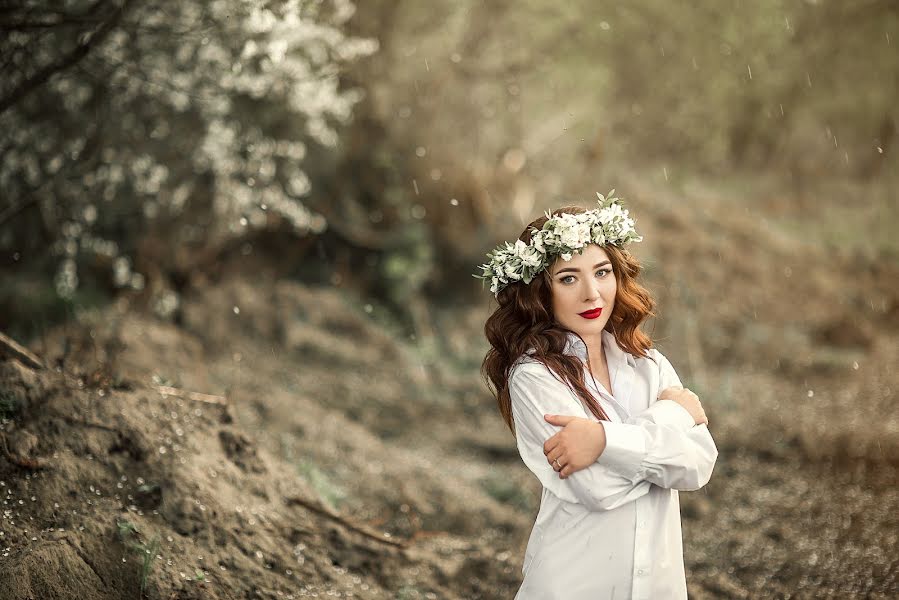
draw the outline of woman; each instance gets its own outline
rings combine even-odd
[[[530,223],[514,245],[506,244],[493,251],[479,278],[489,279],[499,306],[486,322],[485,333],[491,345],[481,369],[496,398],[503,418],[513,432],[521,458],[543,485],[540,508],[526,548],[522,570],[524,578],[516,600],[566,600],[687,598],[677,490],[697,490],[708,482],[718,454],[699,398],[681,385],[674,368],[638,327],[652,312],[654,301],[636,279],[641,265],[623,246],[642,239],[619,199],[598,194],[600,207],[590,210],[574,206],[557,209]]]

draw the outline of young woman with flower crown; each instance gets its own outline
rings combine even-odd
[[[684,599],[687,595],[683,557],[678,490],[697,490],[709,481],[718,453],[708,428],[708,420],[696,395],[683,387],[673,367],[639,328],[655,307],[649,292],[636,281],[641,266],[623,245],[642,240],[614,191],[607,198],[599,194],[599,207],[591,211],[575,206],[559,208],[530,223],[514,245],[508,243],[492,251],[478,278],[489,280],[499,305],[486,322],[485,333],[491,345],[481,369],[498,402],[500,413],[514,434],[522,460],[543,485],[540,508],[526,548],[522,570],[524,579],[515,600]]]

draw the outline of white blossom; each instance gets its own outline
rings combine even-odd
[[[350,37],[344,25],[356,8],[350,0],[326,0],[334,6],[319,10],[306,1],[187,0],[170,4],[152,0],[130,5],[116,30],[94,46],[79,67],[55,74],[42,88],[43,104],[58,107],[50,121],[25,102],[0,113],[0,128],[15,135],[0,165],[0,188],[10,204],[33,195],[66,211],[57,222],[75,221],[79,227],[56,233],[63,243],[50,245],[59,255],[57,287],[61,294],[71,294],[78,283],[78,247],[96,252],[109,248],[90,233],[109,221],[105,214],[137,214],[147,225],[166,216],[191,214],[185,210],[195,196],[212,198],[213,213],[196,215],[208,243],[246,234],[246,227],[234,228],[242,217],[251,226],[267,227],[272,213],[302,234],[325,230],[325,219],[305,204],[313,185],[302,164],[308,143],[334,147],[362,92],[340,84],[344,63],[377,51],[377,40]],[[115,285],[141,280],[124,263],[111,260]],[[81,174],[75,185],[41,185],[70,172]],[[259,118],[279,110],[278,119]]]

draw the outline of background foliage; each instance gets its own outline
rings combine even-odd
[[[899,324],[899,259],[896,128],[899,87],[899,3],[895,0],[772,0],[723,2],[476,0],[290,0],[248,1],[31,0],[0,5],[0,328],[62,369],[34,372],[12,360],[0,360],[0,433],[10,444],[0,463],[9,498],[23,498],[0,529],[14,560],[0,562],[0,582],[18,578],[12,596],[32,595],[29,564],[43,574],[56,545],[43,543],[62,523],[48,499],[89,473],[98,490],[59,499],[69,529],[109,581],[125,577],[104,599],[142,590],[167,598],[199,568],[206,588],[277,592],[355,590],[358,597],[400,591],[405,598],[511,597],[541,488],[522,462],[478,374],[492,297],[473,275],[488,251],[547,209],[571,203],[595,204],[595,193],[616,189],[645,239],[633,247],[659,309],[645,328],[707,408],[721,454],[711,484],[681,498],[690,597],[727,598],[792,595],[891,598],[897,595],[899,408],[895,370]],[[159,533],[162,547],[149,579],[129,577],[107,528],[122,516],[120,503],[106,491],[150,468],[164,499],[160,514],[129,512],[145,549]],[[377,536],[331,527],[348,513],[412,542],[415,557],[395,553]],[[190,396],[159,396],[160,385],[226,398],[234,419],[195,413]],[[11,457],[58,451],[51,474],[30,478]],[[304,510],[303,501],[342,511],[338,518]],[[87,570],[73,544],[60,561]],[[196,415],[180,434],[172,417]]]

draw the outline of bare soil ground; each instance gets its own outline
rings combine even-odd
[[[213,598],[512,598],[519,583],[521,558],[539,498],[539,485],[523,464],[476,371],[486,347],[480,330],[489,309],[462,307],[433,314],[437,340],[402,339],[360,300],[337,290],[236,275],[185,296],[179,326],[137,314],[124,302],[90,313],[28,345],[50,364],[35,371],[12,359],[0,360],[0,501],[0,599]],[[781,238],[742,213],[713,208],[706,224],[658,206],[643,224],[646,277],[661,305],[654,335],[685,381],[704,401],[721,454],[711,482],[701,491],[681,494],[689,591],[693,598],[893,598],[899,595],[899,405],[897,401],[899,266]],[[67,346],[72,359],[56,367]]]

